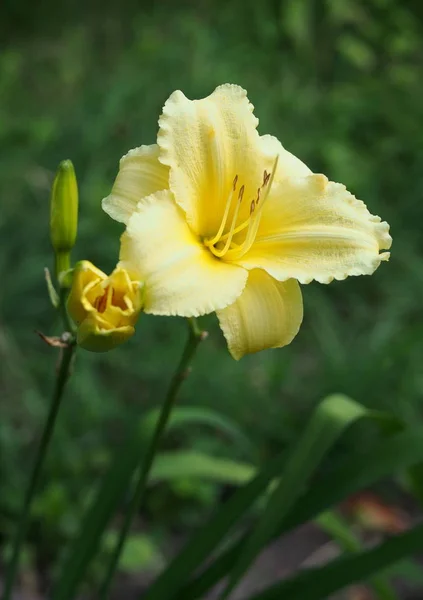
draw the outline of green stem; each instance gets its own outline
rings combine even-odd
[[[69,270],[70,268],[70,251],[57,251],[55,254],[55,261],[56,277],[59,281],[60,277],[60,274]]]
[[[187,370],[199,344],[208,334],[200,330],[195,319],[188,319],[189,327],[189,335],[182,356],[169,386],[161,411],[155,430],[144,459],[140,467],[134,493],[124,519],[118,540],[114,549],[104,580],[100,589],[99,599],[107,600],[116,569],[134,516],[143,499],[150,471],[163,433],[165,429],[180,387],[187,375]]]
[[[75,343],[72,339],[67,346],[63,349],[53,394],[47,419],[37,453],[29,484],[25,496],[16,534],[12,547],[12,554],[7,572],[5,585],[2,600],[10,600],[15,579],[18,568],[21,547],[26,535],[27,531],[30,514],[31,503],[38,486],[41,470],[52,435],[64,390],[69,374],[70,368],[75,350]]]

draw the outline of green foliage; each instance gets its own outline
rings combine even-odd
[[[333,538],[345,552],[357,552],[361,550],[361,542],[351,529],[351,527],[334,511],[328,511],[321,514],[316,520],[319,526]],[[371,584],[377,596],[381,600],[397,600],[397,596],[393,589],[384,579],[378,577],[372,579]],[[415,564],[410,561],[409,568],[412,569]]]
[[[386,567],[413,553],[421,552],[423,548],[423,525],[421,524],[404,533],[399,535],[371,549],[356,553],[351,556],[342,557],[318,569],[311,569],[286,580],[251,598],[251,600],[277,600],[285,595],[293,600],[323,600],[336,590],[341,589],[352,583],[365,580],[372,575],[381,571]]]
[[[421,443],[423,429],[422,426],[394,434],[387,439],[383,439],[368,448],[357,448],[338,461],[334,459],[332,467],[317,480],[300,498],[278,528],[273,532],[272,537],[283,534],[312,519],[354,493],[388,476],[394,472],[401,472],[423,461],[423,447]],[[178,600],[195,600],[200,598],[222,578],[230,572],[245,546],[248,533],[233,542],[201,573],[182,588]],[[216,538],[217,523],[224,523],[228,517],[231,522],[239,518],[239,514],[246,510],[262,490],[261,486],[283,469],[283,457],[276,457],[259,475],[256,482],[252,481],[249,485],[249,492],[245,489],[241,489],[216,516],[210,524],[211,546],[206,547],[209,553],[222,538]],[[210,543],[209,536],[205,536],[204,531],[197,533],[196,538],[187,545],[186,554],[182,553],[155,584],[167,586],[167,573],[171,572],[173,577],[177,577],[175,586],[182,583],[191,571],[185,572],[185,578],[180,576],[175,567],[183,564],[191,558],[195,560],[198,555],[198,548],[194,553],[193,546],[194,540],[201,545]]]

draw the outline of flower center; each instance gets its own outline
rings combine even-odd
[[[103,294],[96,297],[96,298],[93,305],[96,310],[100,313],[104,313],[107,307],[109,298],[109,293],[111,296],[111,303],[113,302],[114,290],[109,286],[108,285],[105,289]]]
[[[239,224],[237,224],[240,208],[244,198],[245,190],[245,185],[240,186],[236,195],[238,183],[238,175],[235,176],[230,192],[227,199],[221,223],[217,232],[213,237],[204,239],[205,246],[211,251],[214,256],[228,260],[238,260],[248,252],[253,244],[257,234],[264,205],[268,197],[277,167],[279,156],[276,156],[272,171],[269,173],[264,169],[262,183],[257,189],[256,197],[250,201],[249,214],[248,218]],[[234,242],[234,236],[241,233],[241,240],[237,236],[237,243]],[[229,218],[232,209],[232,219]]]

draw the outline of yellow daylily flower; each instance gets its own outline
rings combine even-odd
[[[285,149],[275,137],[257,133],[258,121],[243,89],[235,85],[222,85],[205,99],[190,101],[178,90],[166,102],[160,119],[157,144],[134,149],[121,159],[119,173],[110,195],[103,200],[103,208],[112,217],[126,224],[126,231],[122,237],[120,263],[132,275],[145,281],[145,311],[153,314],[192,317],[216,311],[231,354],[235,358],[266,348],[281,347],[291,342],[298,331],[303,317],[302,299],[299,283],[306,284],[314,280],[325,283],[352,275],[371,274],[390,253],[380,251],[389,249],[391,242],[388,224],[370,214],[364,203],[358,200],[341,184],[330,182],[323,174],[313,174],[305,164]]]
[[[75,266],[72,285],[67,303],[68,312],[78,326],[77,333],[77,341],[80,346],[90,351],[99,352],[107,351],[119,345],[131,337],[135,332],[134,327],[142,307],[142,285],[139,280],[131,279],[126,270],[119,266],[108,276],[88,261],[81,261]]]

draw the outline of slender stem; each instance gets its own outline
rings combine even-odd
[[[62,352],[60,363],[47,419],[37,453],[29,484],[26,492],[17,530],[12,547],[12,554],[7,572],[5,585],[2,600],[10,600],[13,586],[18,568],[21,548],[23,542],[26,534],[30,515],[31,503],[38,486],[41,470],[52,435],[64,390],[69,374],[73,356],[75,351],[75,343],[72,339]]]
[[[188,319],[189,329],[189,335],[181,358],[170,383],[155,430],[143,461],[138,472],[136,487],[124,519],[117,543],[115,547],[103,582],[100,589],[99,599],[107,600],[115,572],[118,566],[120,556],[123,549],[134,516],[143,499],[150,471],[163,433],[165,429],[180,387],[187,375],[187,370],[191,361],[200,342],[207,337],[207,333],[200,330],[195,319]]]
[[[55,254],[55,262],[56,274],[56,278],[59,279],[61,273],[66,271],[70,269],[70,252],[68,251],[63,252],[57,251]]]

